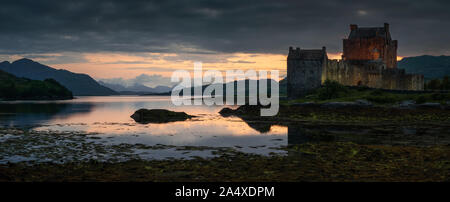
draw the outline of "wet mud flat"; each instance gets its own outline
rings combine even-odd
[[[62,164],[76,162],[85,162],[92,161],[113,163],[126,161],[134,159],[169,159],[173,158],[186,159],[193,159],[201,156],[206,158],[213,157],[215,153],[228,149],[224,147],[192,146],[179,146],[159,144],[152,145],[137,143],[127,143],[120,141],[116,141],[114,136],[104,136],[98,133],[88,133],[76,131],[40,131],[17,128],[0,128],[0,165],[9,165],[19,163],[30,165],[45,163]]]
[[[424,147],[369,145],[362,145],[346,142],[333,142],[331,143],[307,143],[299,145],[290,145],[282,149],[287,151],[289,155],[281,155],[263,156],[231,151],[223,151],[215,157],[207,159],[199,158],[192,160],[131,160],[117,163],[95,161],[66,163],[62,164],[48,163],[29,165],[19,163],[0,166],[0,181],[199,181],[203,182],[210,181],[348,181],[450,181],[450,148],[446,146],[432,146]]]

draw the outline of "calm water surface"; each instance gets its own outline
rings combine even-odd
[[[250,126],[239,118],[234,117],[224,118],[218,112],[225,106],[173,106],[169,96],[83,96],[76,99],[63,101],[17,101],[0,103],[0,125],[7,127],[19,127],[37,131],[81,132],[94,133],[111,143],[118,144],[123,143],[132,144],[188,146],[232,147],[245,152],[264,154],[272,152],[281,152],[270,148],[280,147],[287,144],[287,127],[279,126],[271,126],[269,131],[265,130],[261,132]],[[156,109],[166,109],[176,111],[182,111],[198,117],[186,121],[158,124],[138,124],[130,116],[139,108]]]

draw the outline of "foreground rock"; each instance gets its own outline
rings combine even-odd
[[[417,105],[417,107],[426,108],[441,108],[441,104],[439,103],[425,103]]]
[[[184,112],[176,112],[163,109],[139,109],[132,115],[131,116],[136,122],[141,123],[163,123],[179,121],[184,121],[193,117],[195,117],[190,115],[189,115]]]
[[[421,104],[417,104],[413,101],[404,101],[400,103],[399,102],[398,108],[409,109],[429,109],[427,108],[436,109],[448,109],[448,103],[447,105],[443,105],[440,103],[433,103],[429,102]]]
[[[415,108],[416,102],[413,100],[405,100],[401,102],[400,102],[398,106],[400,108]]]
[[[322,104],[319,106],[326,107],[337,108],[354,107],[370,107],[374,105],[370,102],[366,100],[357,100],[354,102],[330,102]]]

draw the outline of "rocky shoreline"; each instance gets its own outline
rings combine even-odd
[[[295,122],[305,122],[352,123],[358,122],[361,123],[381,123],[385,122],[390,123],[394,122],[406,124],[424,123],[441,124],[450,124],[450,105],[443,105],[439,103],[431,103],[415,104],[412,102],[403,102],[396,105],[381,106],[373,104],[365,100],[360,100],[353,102],[338,102],[316,103],[307,102],[303,103],[297,103],[281,104],[279,108],[279,112],[276,116],[270,117],[264,117],[260,116],[260,110],[265,106],[255,105],[245,105],[241,106],[236,109],[226,108],[222,109],[219,113],[223,116],[234,116],[242,118],[246,120],[261,121],[269,121],[280,124]]]

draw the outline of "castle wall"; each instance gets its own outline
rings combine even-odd
[[[423,75],[413,74],[406,74],[408,75],[404,75],[404,78],[401,80],[403,81],[402,86],[403,88],[400,89],[413,90],[424,90],[424,79]]]
[[[323,72],[322,79],[322,83],[327,79],[337,81],[343,85],[354,86],[362,85],[367,86],[381,86],[381,77],[377,75],[381,73],[383,67],[377,63],[373,64],[367,64],[363,65],[357,64],[353,64],[340,60],[328,60]]]
[[[336,81],[344,85],[351,86],[366,86],[374,88],[390,89],[395,90],[423,90],[424,82],[422,75],[412,74],[406,74],[404,69],[396,69],[386,68],[383,63],[376,62],[361,64],[353,64],[349,62],[340,60],[328,60],[324,68],[321,79],[322,83],[327,79]]]

